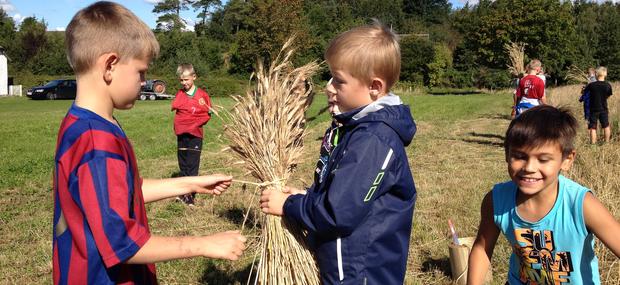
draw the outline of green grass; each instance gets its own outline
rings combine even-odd
[[[479,215],[479,205],[483,196],[495,183],[508,179],[503,158],[502,138],[509,121],[507,117],[511,103],[511,95],[501,93],[458,96],[404,95],[403,100],[412,107],[412,112],[418,126],[418,133],[407,150],[419,195],[415,213],[407,276],[407,284],[449,284],[447,218],[454,221],[461,236],[475,236]],[[34,101],[21,98],[2,98],[0,102],[0,142],[2,149],[0,156],[0,264],[0,284],[51,283],[51,224],[53,210],[51,182],[56,136],[59,125],[72,101]],[[132,110],[114,113],[134,145],[142,177],[154,178],[172,177],[178,170],[176,155],[176,140],[172,128],[173,114],[170,110],[170,101],[139,101]],[[215,198],[208,196],[199,197],[196,208],[188,208],[171,200],[158,202],[148,206],[148,214],[152,231],[161,235],[204,235],[224,230],[240,228],[241,214],[250,198],[249,188],[245,191],[236,184],[225,195]],[[241,261],[230,262],[200,258],[167,262],[158,264],[158,276],[162,284],[180,283],[185,284],[245,284],[253,253],[252,246]],[[205,140],[201,163],[201,173],[231,173],[240,179],[251,180],[235,163],[235,158],[222,150],[226,145],[221,135],[224,130],[222,119],[215,117],[205,126]],[[307,155],[292,178],[300,179],[293,186],[310,184],[321,136],[329,121],[329,115],[319,112],[325,105],[325,98],[319,94],[308,113],[308,134],[305,141]],[[509,250],[503,241],[497,247],[493,261],[495,284],[504,284]],[[233,101],[227,98],[215,98],[214,103],[229,109]],[[256,231],[247,229],[245,233],[253,242]]]

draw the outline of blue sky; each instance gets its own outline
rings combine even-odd
[[[26,17],[34,16],[38,19],[44,19],[47,24],[48,30],[64,30],[73,16],[76,12],[92,3],[97,2],[94,0],[0,0],[0,7],[19,24]],[[160,0],[114,0],[129,9],[139,17],[153,29],[156,25],[157,16],[152,11],[154,4]],[[182,16],[188,23],[190,29],[192,29],[193,23],[196,19],[196,12],[190,10],[182,12]],[[459,7],[467,0],[449,0],[455,6]],[[477,0],[471,0],[471,4]]]

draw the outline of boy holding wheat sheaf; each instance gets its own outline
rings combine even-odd
[[[577,130],[577,121],[567,110],[546,105],[542,105],[530,109],[512,121],[506,133],[505,144],[505,156],[511,181],[497,184],[484,197],[481,207],[481,218],[477,236],[469,257],[468,284],[473,285],[481,284],[490,262],[496,242],[501,231],[514,250],[510,258],[507,284],[600,284],[598,261],[594,251],[594,235],[616,255],[620,257],[620,225],[605,207],[588,189],[560,174],[571,167],[576,154],[574,143]]]
[[[53,284],[157,284],[154,262],[199,256],[236,260],[244,250],[245,238],[237,232],[227,232],[207,236],[185,237],[162,237],[151,234],[146,214],[145,203],[190,193],[206,193],[218,195],[227,189],[232,181],[230,176],[216,175],[154,180],[140,178],[134,152],[125,133],[113,115],[114,109],[132,109],[144,82],[149,63],[159,52],[159,46],[152,31],[130,11],[118,4],[102,1],[84,8],[73,17],[66,30],[66,49],[69,61],[76,75],[78,86],[75,102],[70,108],[60,127],[57,143],[54,177],[53,262]]]
[[[388,28],[376,22],[371,25],[355,28],[341,34],[331,41],[325,55],[333,79],[327,89],[331,111],[337,110],[342,113],[335,115],[337,123],[325,138],[332,147],[319,162],[313,185],[302,195],[300,190],[288,188],[288,193],[269,189],[262,192],[260,206],[265,213],[283,216],[287,221],[297,223],[308,232],[308,239],[317,261],[322,284],[402,284],[405,274],[416,192],[405,149],[413,138],[416,128],[409,109],[390,89],[397,80],[400,72],[400,50],[396,35]]]

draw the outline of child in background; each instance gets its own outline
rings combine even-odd
[[[507,284],[600,284],[597,258],[594,251],[594,235],[616,255],[620,258],[620,224],[588,189],[560,174],[571,167],[576,154],[574,143],[577,130],[577,120],[566,110],[544,105],[532,108],[512,121],[506,133],[505,150],[508,171],[511,181],[495,185],[484,197],[481,208],[481,217],[478,234],[469,257],[468,284],[473,285],[482,284],[490,262],[496,242],[501,231],[513,248],[510,260]]]
[[[528,109],[542,104],[546,104],[545,87],[544,81],[536,75],[542,70],[542,64],[539,60],[533,59],[527,66],[527,75],[520,80],[515,96],[514,105],[513,105],[516,111],[516,117]]]
[[[308,233],[309,243],[315,255],[323,284],[402,284],[405,276],[416,192],[405,149],[413,139],[415,127],[409,108],[403,104],[399,97],[390,93],[390,89],[397,80],[400,72],[400,50],[396,35],[388,28],[378,23],[356,28],[341,34],[331,41],[325,55],[333,80],[327,87],[328,98],[332,112],[341,111],[334,117],[338,124],[333,124],[325,138],[313,185],[302,195],[301,191],[290,187],[287,194],[276,190],[264,190],[261,196],[261,208],[265,213],[282,216],[288,221],[300,224]]]
[[[607,68],[601,66],[596,69],[596,81],[589,83],[585,88],[583,93],[588,95],[587,100],[582,100],[584,103],[584,108],[588,107],[589,109],[587,113],[589,136],[592,144],[596,144],[597,140],[597,126],[599,121],[603,130],[605,142],[609,142],[611,138],[611,128],[609,123],[608,98],[613,95],[612,87],[605,79],[607,75]]]
[[[114,109],[132,109],[144,82],[149,63],[159,52],[159,46],[150,28],[123,6],[109,2],[97,2],[81,10],[73,17],[66,30],[66,51],[69,62],[76,74],[77,96],[61,125],[58,136],[54,170],[53,265],[53,284],[157,284],[154,262],[199,256],[236,260],[244,250],[245,238],[237,232],[227,232],[206,236],[184,237],[164,237],[151,234],[144,204],[186,193],[206,193],[218,195],[227,189],[232,181],[230,176],[216,175],[154,180],[141,178],[133,149],[124,131],[113,115]]]
[[[175,111],[174,124],[174,130],[177,137],[178,150],[177,154],[180,171],[179,176],[197,176],[199,171],[201,153],[203,141],[203,126],[211,119],[211,101],[209,95],[203,90],[194,85],[196,74],[192,64],[180,64],[177,69],[177,75],[183,88],[177,92],[172,104],[172,111]],[[177,197],[189,206],[194,206],[195,193]]]

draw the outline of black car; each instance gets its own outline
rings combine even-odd
[[[27,97],[34,99],[46,99],[50,100],[61,99],[75,99],[76,95],[76,80],[70,79],[62,79],[58,80],[53,80],[42,86],[33,87],[27,90]]]

